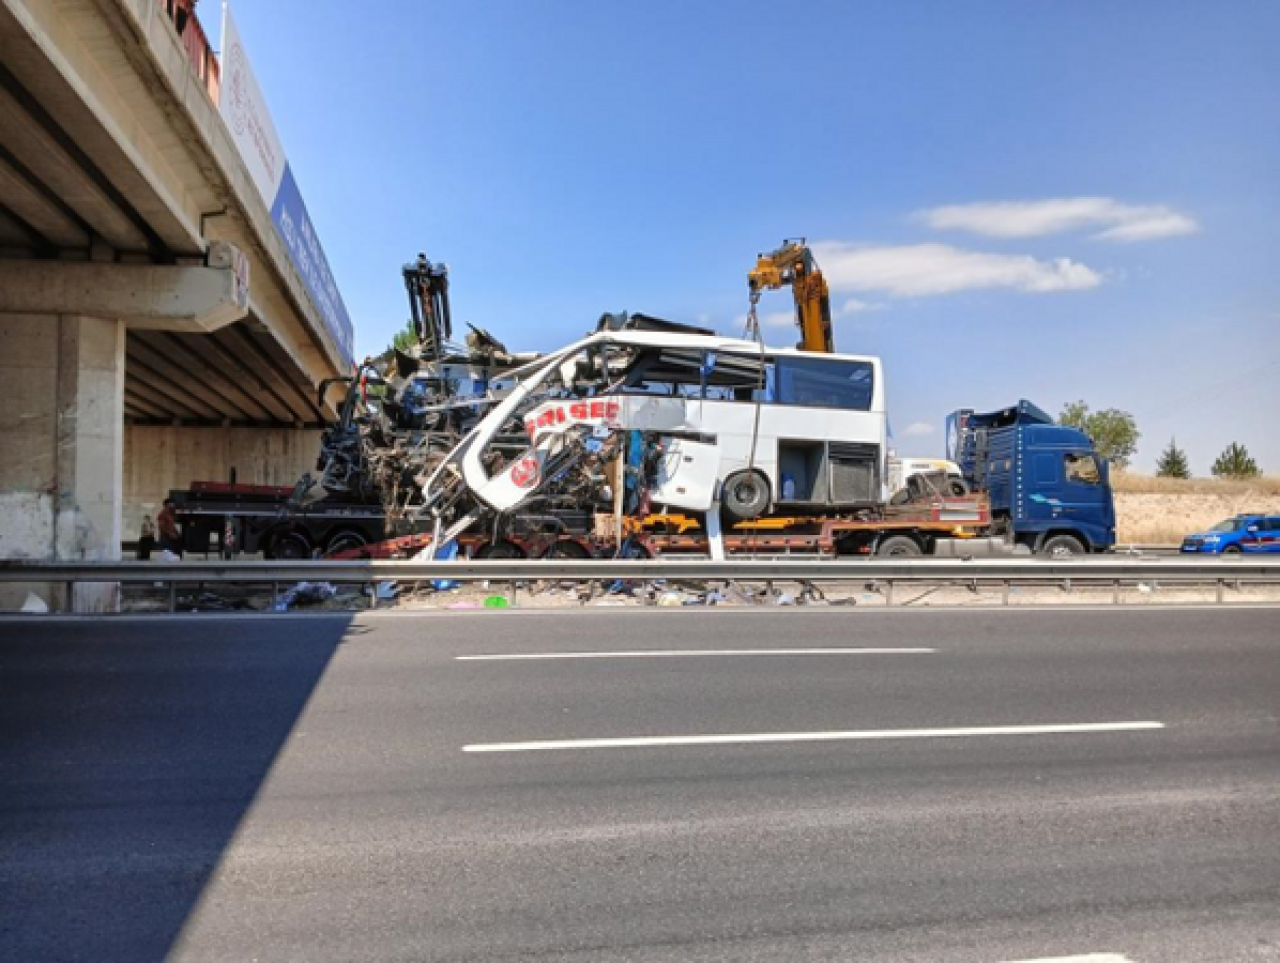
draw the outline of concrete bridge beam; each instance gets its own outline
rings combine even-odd
[[[249,309],[248,262],[236,248],[224,243],[212,244],[206,266],[101,263],[89,262],[0,260],[0,313],[60,315],[95,315],[122,319],[128,327],[203,333],[244,318]]]

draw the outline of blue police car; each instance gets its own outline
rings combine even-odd
[[[1191,534],[1184,538],[1180,549],[1182,553],[1237,554],[1242,553],[1280,553],[1280,516],[1269,516],[1258,514],[1244,514],[1235,516],[1219,523],[1206,531]]]

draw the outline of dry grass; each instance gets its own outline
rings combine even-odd
[[[1210,478],[1177,479],[1117,471],[1112,475],[1112,488],[1119,493],[1161,494],[1234,495],[1280,496],[1280,476],[1271,475],[1242,480]]]

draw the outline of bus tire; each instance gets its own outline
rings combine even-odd
[[[918,557],[924,554],[921,545],[913,537],[902,535],[894,535],[880,541],[876,549],[876,556],[895,557]]]
[[[726,478],[722,486],[721,501],[724,514],[734,521],[747,521],[755,519],[764,514],[768,508],[770,499],[769,485],[763,474],[753,468],[735,473]]]

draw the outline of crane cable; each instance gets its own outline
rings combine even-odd
[[[766,384],[766,372],[765,349],[760,333],[757,309],[760,294],[759,290],[752,290],[750,297],[750,306],[747,318],[747,332],[753,334],[758,346],[760,359],[759,372],[755,394],[752,432],[747,471],[749,475],[756,476],[755,465],[763,400]],[[749,539],[754,551],[754,545],[760,531],[756,528],[751,528]]]

